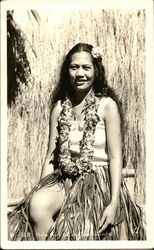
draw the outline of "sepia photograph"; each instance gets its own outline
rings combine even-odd
[[[1,232],[2,249],[106,249],[154,247],[154,242],[152,238],[153,224],[152,168],[154,143],[152,137],[154,133],[152,129],[154,124],[152,114],[153,96],[153,31],[152,27],[153,17],[153,1],[114,1],[92,1],[29,1],[25,2],[11,1],[2,1],[2,43],[1,110],[2,131],[1,144],[2,151],[1,168],[2,191],[1,198]]]

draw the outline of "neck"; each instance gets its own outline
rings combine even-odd
[[[90,90],[83,92],[85,91],[81,92],[75,92],[74,95],[74,105],[78,105],[78,104],[82,103],[82,102],[89,94],[93,92],[93,88],[88,89]]]

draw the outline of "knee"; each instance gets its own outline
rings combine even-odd
[[[30,216],[31,218],[35,223],[45,221],[43,220],[48,220],[49,218],[53,218],[53,217],[61,208],[64,200],[65,194],[65,190],[62,188],[58,188],[60,187],[55,185],[50,188],[43,188],[34,193],[32,197],[31,197],[29,209]]]
[[[34,193],[30,201],[29,211],[31,219],[35,222],[37,222],[43,219],[47,210],[48,205],[44,195],[40,192],[39,191],[35,193]]]

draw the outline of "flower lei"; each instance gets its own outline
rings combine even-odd
[[[59,117],[58,121],[59,131],[60,129],[59,134],[57,139],[59,143],[60,147],[59,151],[59,166],[63,172],[71,176],[73,175],[76,176],[80,174],[92,172],[92,165],[91,160],[93,156],[94,150],[93,145],[94,147],[94,143],[95,135],[94,135],[97,123],[99,120],[99,116],[98,118],[97,111],[99,102],[98,98],[93,95],[95,94],[91,94],[85,99],[84,108],[84,112],[85,116],[84,120],[83,137],[79,144],[80,150],[80,156],[78,157],[72,157],[70,149],[70,145],[69,134],[71,129],[71,125],[72,117],[75,117],[71,101],[67,96],[66,99],[62,104],[62,110]]]

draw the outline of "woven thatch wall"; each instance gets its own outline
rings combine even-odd
[[[20,93],[16,98],[14,104],[8,108],[8,190],[9,198],[17,198],[28,192],[39,179],[42,165],[46,154],[48,139],[48,125],[50,105],[49,98],[53,87],[56,83],[58,79],[58,75],[63,57],[70,48],[79,42],[87,42],[96,45],[102,46],[104,50],[104,55],[103,62],[106,69],[106,75],[110,86],[114,87],[117,92],[122,105],[124,116],[124,155],[127,160],[127,167],[136,169],[135,188],[135,193],[137,200],[141,203],[145,203],[145,140],[144,136],[145,130],[145,14],[143,10],[96,10],[73,10],[66,13],[62,13],[58,10],[51,11],[50,16],[39,24],[34,17],[31,12],[24,14],[27,18],[26,24],[23,30],[26,36],[25,45],[31,69],[31,74],[26,85],[20,84]],[[44,27],[48,24],[48,28]]]

